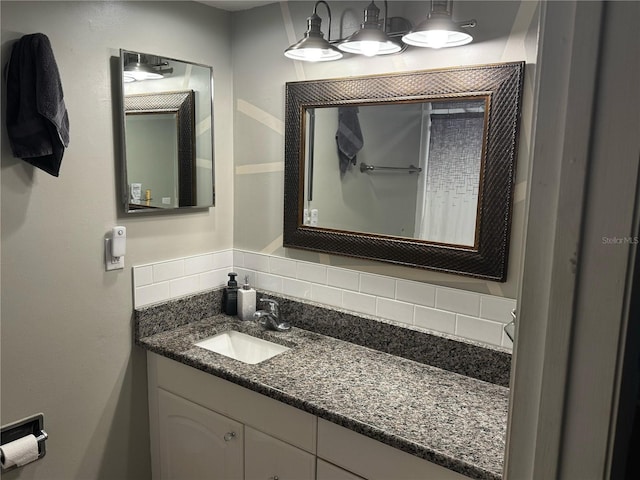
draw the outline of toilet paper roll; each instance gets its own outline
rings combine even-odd
[[[20,467],[38,459],[38,443],[34,435],[28,435],[19,439],[0,446],[0,462],[3,468],[9,468],[15,466]]]

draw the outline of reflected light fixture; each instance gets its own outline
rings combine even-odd
[[[143,62],[141,53],[135,56],[135,61],[127,63],[124,68],[123,77],[124,82],[127,83],[135,81],[152,80],[164,78],[163,74],[154,69],[153,66]]]
[[[364,21],[361,25],[361,28],[338,45],[339,50],[349,53],[370,56],[390,54],[399,52],[402,48],[400,44],[393,41],[385,34],[386,27],[381,26],[379,18],[380,10],[372,0],[369,5],[364,11]],[[386,24],[387,16],[387,1],[385,0],[385,9],[384,24]]]
[[[420,47],[428,47],[436,49],[441,48],[459,46],[467,44],[471,42],[473,38],[464,28],[470,28],[475,27],[477,21],[471,20],[460,22],[454,22],[452,16],[453,0],[432,0],[430,13],[427,18],[411,31],[402,37],[402,41],[409,45]]]
[[[329,6],[325,0],[318,0],[314,6],[313,14],[307,18],[307,30],[304,35],[303,39],[286,49],[284,55],[290,59],[313,62],[328,61],[336,60],[342,58],[342,53],[330,43],[331,25],[331,11]],[[317,8],[319,4],[324,4],[328,12],[329,26],[328,40],[324,40],[324,36],[321,30],[321,19],[317,14]]]

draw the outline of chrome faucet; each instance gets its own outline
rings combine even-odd
[[[267,304],[269,310],[259,310],[254,313],[254,317],[258,322],[261,325],[267,329],[277,331],[286,331],[290,330],[291,326],[288,322],[282,322],[279,318],[279,305],[277,301],[266,298],[261,298],[259,301]]]

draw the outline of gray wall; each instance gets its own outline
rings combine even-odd
[[[144,479],[150,477],[145,364],[144,353],[132,344],[132,295],[131,266],[232,247],[232,135],[230,33],[229,14],[196,3],[176,2],[2,2],[2,66],[6,61],[12,42],[24,34],[39,32],[49,35],[61,74],[71,126],[71,142],[63,160],[60,178],[54,178],[12,157],[4,126],[1,133],[2,303],[2,425],[42,410],[50,438],[46,457],[20,472],[5,475],[7,479]],[[111,57],[117,56],[119,48],[162,54],[215,67],[217,207],[194,213],[153,217],[121,217],[116,196],[118,148],[114,128]],[[113,225],[127,225],[128,239],[125,271],[104,272],[103,237]]]
[[[369,58],[354,56],[334,62],[308,63],[291,61],[283,56],[283,51],[303,36],[307,18],[313,11],[313,2],[283,2],[234,14],[233,45],[235,115],[234,161],[236,166],[234,202],[235,215],[233,247],[322,263],[512,298],[516,297],[521,255],[531,122],[533,115],[533,83],[537,45],[537,2],[468,2],[456,1],[454,17],[460,20],[475,18],[478,24],[473,44],[460,48],[435,50],[411,48],[401,55]],[[417,70],[520,60],[527,61],[516,183],[508,277],[506,283],[488,282],[464,277],[292,249],[282,248],[284,129],[284,84],[289,81],[345,77],[358,75]],[[333,28],[331,38],[350,35],[362,20],[362,11],[369,2],[332,2]],[[426,14],[426,2],[389,2],[389,16],[404,16],[415,22]],[[324,19],[322,29],[326,35],[328,28],[323,7],[319,7],[318,12]]]

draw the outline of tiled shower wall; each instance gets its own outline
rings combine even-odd
[[[502,329],[511,320],[510,311],[516,307],[515,300],[362,272],[236,249],[217,252],[134,267],[134,306],[140,307],[219,287],[226,283],[228,272],[233,271],[239,274],[238,280],[241,285],[246,275],[251,285],[259,289],[319,303],[414,326],[467,338],[487,344],[512,348],[511,342]]]

